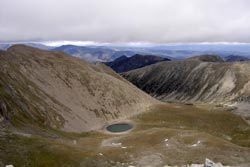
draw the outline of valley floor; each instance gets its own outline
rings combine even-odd
[[[93,167],[97,166],[108,167],[112,166],[123,167],[134,166],[138,167],[151,166],[155,167],[167,165],[182,165],[196,163],[203,163],[205,158],[227,165],[238,166],[250,166],[250,127],[243,119],[228,112],[214,109],[208,106],[190,106],[182,104],[163,104],[152,106],[149,111],[131,118],[130,121],[135,122],[136,128],[132,131],[125,134],[115,135],[103,133],[103,130],[79,134],[61,132],[50,130],[31,130],[26,127],[21,130],[2,130],[0,134],[0,166],[11,164],[15,166],[44,167],[60,166],[75,167],[79,166],[86,167]]]

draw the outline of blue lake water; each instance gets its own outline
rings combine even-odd
[[[132,124],[124,123],[116,123],[118,124],[113,124],[108,126],[106,129],[110,132],[116,133],[123,132],[127,131],[133,128],[133,125]]]

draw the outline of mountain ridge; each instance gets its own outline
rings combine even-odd
[[[206,55],[201,55],[188,58],[185,60],[195,60],[205,62],[224,62],[224,61],[220,56],[216,55],[208,54],[204,54]]]
[[[214,62],[200,61],[198,56],[190,59],[167,62],[162,62],[124,73],[121,75],[133,83],[138,87],[155,97],[157,97],[164,101],[170,101],[172,100],[182,102],[218,102],[216,103],[225,102],[232,102],[243,96],[249,96],[250,94],[248,90],[250,82],[249,83],[250,77],[247,72],[249,69],[249,62],[234,62],[236,63],[222,62],[219,58],[219,62]]]

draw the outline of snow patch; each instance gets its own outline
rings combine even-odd
[[[190,146],[192,147],[196,147],[202,142],[200,141],[196,141],[198,142]]]
[[[115,142],[111,143],[113,145],[111,146],[119,147],[117,146],[122,146],[122,143],[113,143]]]

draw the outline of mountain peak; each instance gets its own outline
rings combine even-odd
[[[124,55],[116,59],[116,61],[121,61],[127,59],[128,59],[128,57]]]
[[[143,67],[149,65],[164,61],[170,61],[170,59],[160,57],[151,55],[144,55],[136,54],[130,57],[123,56],[114,60],[115,61],[110,62],[106,62],[105,64],[110,67],[114,70],[119,73],[128,71]]]
[[[9,51],[19,50],[30,49],[35,49],[32,47],[27,45],[21,44],[16,44],[11,46],[6,50]]]

